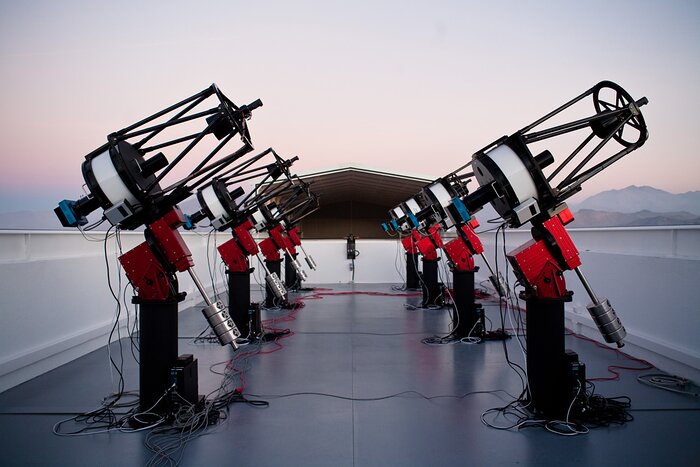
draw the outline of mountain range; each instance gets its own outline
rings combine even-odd
[[[700,216],[683,211],[679,212],[675,212],[661,213],[644,210],[631,213],[601,211],[588,209],[581,209],[573,212],[575,219],[569,226],[574,227],[623,227],[646,226],[679,225],[700,225]]]
[[[674,194],[648,186],[630,186],[625,188],[605,191],[577,203],[568,203],[576,218],[571,227],[615,227],[673,225],[700,225],[700,190],[679,194]],[[0,214],[0,229],[31,230],[75,230],[62,228],[52,211],[22,211]],[[497,216],[493,210],[487,207],[478,216],[479,220]],[[195,212],[196,202],[189,206],[186,202],[181,205],[184,212]]]
[[[660,213],[677,212],[686,212],[700,216],[700,191],[695,191],[678,194],[674,194],[648,186],[636,186],[632,185],[623,189],[609,190],[592,196],[579,203],[570,203],[570,207],[574,210],[588,209],[592,210],[625,213],[633,213],[643,211],[648,211]]]
[[[621,227],[671,225],[700,225],[700,190],[678,194],[673,194],[653,187],[632,185],[622,189],[608,190],[592,196],[579,203],[570,203],[570,207],[575,216],[575,221],[570,225],[574,227]]]

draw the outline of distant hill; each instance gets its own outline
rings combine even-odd
[[[700,216],[686,212],[679,212],[661,213],[645,210],[632,213],[628,213],[601,211],[589,209],[582,209],[574,212],[575,219],[569,226],[574,227],[621,227],[644,226],[679,225],[700,225]]]
[[[0,214],[0,229],[9,230],[76,230],[72,228],[69,229],[62,226],[53,211],[19,211]]]
[[[623,189],[605,191],[590,197],[579,203],[568,203],[576,219],[570,227],[622,227],[645,226],[678,225],[700,225],[700,191],[689,192],[681,194],[672,194],[662,190],[646,186],[630,186]],[[499,217],[490,205],[476,214],[483,227],[488,228],[487,220]]]
[[[674,225],[700,225],[700,191],[696,191],[679,194],[672,194],[662,190],[646,186],[630,186],[623,189],[605,191],[590,197],[579,203],[570,203],[570,207],[576,218],[571,227],[608,227]],[[52,211],[25,211],[0,214],[0,229],[36,230],[76,230],[63,228]],[[489,204],[475,214],[484,229],[497,224],[490,224],[488,220],[500,217]],[[194,196],[179,205],[184,213],[190,214],[198,210],[198,204]],[[99,230],[105,230],[110,225],[105,222]],[[203,222],[200,229],[207,229],[208,222]],[[92,219],[98,217],[94,213]]]
[[[587,210],[603,211],[621,213],[636,213],[647,211],[658,213],[676,213],[685,212],[700,216],[700,191],[695,191],[678,194],[674,194],[648,186],[633,186],[622,189],[605,191],[590,197],[579,203],[571,203],[570,206],[573,211]]]
[[[575,215],[575,221],[570,225],[574,227],[617,227],[673,225],[700,225],[700,191],[696,191],[679,194],[674,194],[648,186],[633,186],[622,189],[608,190],[592,196],[579,203],[570,203],[570,207]]]

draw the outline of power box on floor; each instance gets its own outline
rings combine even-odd
[[[568,400],[583,398],[586,392],[586,368],[585,364],[579,361],[579,357],[577,353],[569,349],[565,349],[565,355],[568,372],[568,378],[570,386],[571,395]]]
[[[178,357],[176,363],[171,369],[171,383],[175,384],[177,393],[185,400],[193,404],[198,404],[198,360],[193,358],[192,354],[183,354]]]
[[[254,339],[262,335],[261,308],[259,303],[251,303],[248,312],[250,334],[250,338]]]

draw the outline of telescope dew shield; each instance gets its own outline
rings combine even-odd
[[[441,179],[424,188],[425,197],[432,203],[433,210],[438,215],[439,219],[434,219],[435,222],[440,222],[446,231],[461,221],[455,218],[449,210],[455,194],[448,182]]]
[[[403,215],[400,221],[400,226],[402,231],[409,231],[420,226],[419,220],[417,219],[416,215],[420,210],[420,206],[418,202],[415,198],[410,198],[400,205]]]
[[[403,212],[400,207],[401,206],[398,206],[389,211],[390,215],[394,220],[399,219],[403,216]]]
[[[160,194],[161,189],[156,180],[154,173],[169,164],[166,158],[161,152],[147,160],[133,145],[125,141],[111,142],[107,145],[88,155],[82,165],[83,176],[90,192],[97,200],[107,219],[111,224],[130,229],[140,226],[145,221],[138,216],[150,202],[147,190],[151,186],[154,194]]]
[[[155,182],[154,173],[167,165],[167,160],[163,154],[159,153],[149,159],[145,159],[143,155],[130,144],[124,141],[120,141],[115,144],[109,143],[88,155],[82,165],[82,173],[90,194],[77,201],[63,200],[55,211],[63,226],[73,227],[87,223],[86,216],[101,207],[105,212],[107,219],[114,225],[120,224],[139,212],[140,208],[147,200],[145,189],[152,183],[158,192],[160,188]]]
[[[493,196],[483,201],[490,202],[499,215],[510,222],[512,226],[519,227],[543,210],[542,206],[553,205],[555,196],[544,175],[542,169],[554,162],[550,151],[545,151],[534,158],[529,149],[519,136],[515,136],[504,138],[485,150],[476,153],[473,158],[474,175],[481,187],[493,186]]]
[[[217,230],[225,230],[231,223],[237,213],[237,207],[234,200],[244,194],[243,189],[239,187],[229,192],[224,182],[220,180],[215,180],[197,192],[197,199],[202,207],[201,214],[196,217],[197,221],[201,220],[206,216],[210,221],[212,226]]]
[[[90,190],[99,200],[104,209],[126,201],[133,205],[137,203],[138,187],[128,187],[126,183],[133,179],[127,177],[121,178],[129,164],[129,159],[119,162],[122,155],[121,149],[128,147],[127,143],[122,142],[115,147],[100,153],[93,157],[89,156],[82,166],[85,179]],[[134,151],[124,151],[125,157],[134,157]],[[139,161],[137,156],[133,160],[137,166]],[[121,174],[117,169],[117,164],[122,169]],[[141,162],[145,162],[141,156]]]

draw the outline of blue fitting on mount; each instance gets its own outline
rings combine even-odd
[[[410,220],[413,225],[413,228],[418,228],[420,225],[417,219],[413,213],[409,213],[408,216]]]
[[[462,219],[462,222],[468,222],[471,218],[471,217],[465,205],[459,197],[452,198],[452,203],[458,213]]]
[[[185,222],[183,226],[185,230],[194,230],[196,226],[191,222],[191,218],[189,215],[185,215],[184,218],[185,218]]]
[[[394,219],[393,218],[390,222],[390,224],[393,230],[396,231],[400,228],[399,227],[398,222]]]
[[[384,231],[384,232],[388,233],[389,231],[389,225],[388,227],[387,223],[382,223],[381,226]]]

